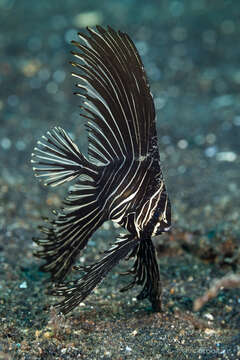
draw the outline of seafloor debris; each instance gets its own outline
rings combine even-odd
[[[221,289],[225,288],[226,289],[239,288],[240,286],[240,275],[238,274],[227,274],[227,275],[220,279],[214,281],[212,285],[209,290],[206,291],[204,295],[196,299],[193,307],[194,311],[199,311],[203,306],[205,304],[210,300],[216,297]]]

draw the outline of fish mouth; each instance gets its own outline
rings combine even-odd
[[[165,226],[167,225],[162,225],[164,226],[160,226],[157,230],[158,231],[153,231],[152,236],[158,236],[162,234],[163,233],[169,232],[171,229],[171,225]]]
[[[168,223],[165,222],[162,224],[161,225],[158,232],[156,233],[164,233],[168,232],[172,229],[172,225]]]
[[[160,231],[165,232],[169,232],[171,230],[171,226],[169,226],[164,228]]]

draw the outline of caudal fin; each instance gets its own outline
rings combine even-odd
[[[33,169],[36,175],[39,179],[43,179],[45,185],[56,186],[68,181],[78,178],[76,182],[70,189],[67,197],[63,203],[63,207],[59,212],[55,212],[55,218],[52,220],[48,220],[48,225],[40,227],[42,236],[33,240],[42,247],[35,252],[36,256],[47,261],[41,267],[42,271],[51,273],[52,280],[61,282],[70,270],[80,252],[86,245],[88,240],[94,231],[106,220],[101,207],[97,201],[98,188],[97,187],[98,170],[97,166],[88,161],[86,157],[80,152],[77,146],[62,128],[56,127],[38,141],[38,147],[35,147],[32,157]]]
[[[131,235],[127,235],[118,239],[114,245],[107,251],[105,252],[105,256],[100,260],[94,264],[86,267],[84,267],[85,275],[79,280],[60,285],[56,285],[55,289],[51,291],[51,294],[57,296],[64,296],[65,298],[61,303],[56,304],[56,308],[65,314],[69,312],[84,300],[98,284],[100,284],[107,274],[121,259],[125,258],[130,251],[136,246],[139,240]]]
[[[56,186],[68,181],[70,181],[82,174],[88,175],[92,178],[97,175],[97,170],[96,166],[90,163],[84,155],[80,152],[78,147],[72,140],[68,134],[60,127],[55,127],[45,135],[37,143],[37,147],[34,148],[34,152],[32,155],[31,163],[33,164],[33,170],[36,177],[43,181],[44,185]]]

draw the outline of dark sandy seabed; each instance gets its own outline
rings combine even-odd
[[[214,279],[220,278],[230,272],[239,273],[239,263],[240,153],[239,139],[240,131],[240,46],[240,2],[223,0],[159,1],[36,1],[0,0],[0,93],[0,167],[0,359],[218,359],[240,359],[240,289],[223,290],[198,312],[193,312],[193,301],[207,290]],[[60,125],[73,134],[81,149],[86,150],[86,134],[78,112],[79,99],[72,95],[71,66],[67,63],[71,58],[69,41],[74,38],[78,29],[96,23],[127,31],[138,47],[148,74],[157,109],[158,118],[157,122],[162,165],[173,207],[173,228],[171,234],[155,238],[163,285],[163,300],[164,312],[160,314],[152,313],[149,302],[136,302],[137,288],[123,294],[118,291],[129,280],[117,274],[131,265],[122,262],[83,304],[66,317],[59,317],[49,307],[57,300],[45,295],[47,275],[38,271],[39,261],[32,256],[34,246],[31,239],[38,234],[37,225],[41,223],[41,217],[48,215],[48,209],[58,207],[65,191],[61,188],[51,191],[40,186],[33,176],[29,162],[32,149],[40,136],[55,125]],[[94,235],[80,259],[81,263],[90,263],[115,240],[119,230],[108,223]]]

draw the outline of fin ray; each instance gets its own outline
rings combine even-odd
[[[86,174],[95,179],[97,172],[96,166],[90,163],[80,151],[77,146],[63,129],[59,127],[55,127],[55,128],[47,132],[46,136],[43,136],[41,141],[38,141],[38,147],[35,147],[31,162],[33,165],[33,169],[36,177],[43,181],[45,186],[46,185],[56,186],[65,182],[70,181],[80,176],[80,174]]]
[[[126,156],[131,157],[146,156],[152,147],[152,136],[156,135],[155,116],[154,106],[147,79],[142,63],[135,46],[127,35],[121,32],[116,32],[110,27],[106,30],[98,25],[96,31],[88,28],[89,36],[80,33],[80,38],[84,38],[86,45],[74,41],[73,44],[82,52],[73,52],[74,56],[83,61],[84,64],[72,63],[75,68],[80,70],[83,75],[73,74],[81,79],[85,79],[83,87],[79,84],[80,91],[84,91],[83,96],[95,105],[96,111],[92,109],[92,118],[89,123],[95,123],[106,134],[106,126],[103,127],[104,120],[110,127],[114,138],[113,144],[118,158]],[[91,144],[91,138],[89,138],[89,144]]]
[[[90,190],[86,189],[84,184],[89,183],[88,181],[78,181],[76,184],[72,186],[67,198],[64,202],[64,206],[62,210],[56,214],[55,218],[51,221],[49,221],[49,225],[40,227],[40,231],[45,235],[42,238],[34,239],[35,242],[43,248],[36,251],[34,255],[47,261],[41,267],[41,271],[50,272],[53,281],[61,281],[67,275],[80,252],[86,245],[90,237],[102,224],[106,220],[104,216],[103,212],[96,199],[96,195],[97,189],[93,182],[90,182],[92,185]]]
[[[55,289],[51,291],[51,294],[57,296],[64,296],[65,298],[63,301],[55,305],[55,307],[65,314],[69,312],[86,298],[93,290],[103,280],[107,274],[121,259],[125,258],[130,251],[135,248],[139,240],[131,235],[127,235],[117,240],[115,244],[106,252],[102,259],[92,265],[84,267],[86,274],[79,280],[73,282],[69,282],[64,284],[56,285]]]
[[[147,298],[151,301],[154,311],[161,311],[161,287],[160,276],[157,262],[156,258],[155,249],[151,239],[145,239],[138,244],[137,250],[130,254],[130,257],[136,257],[133,267],[127,272],[122,275],[131,275],[135,278],[126,286],[119,291],[124,292],[130,289],[135,285],[142,285],[143,287],[141,291],[137,297],[138,301]]]

